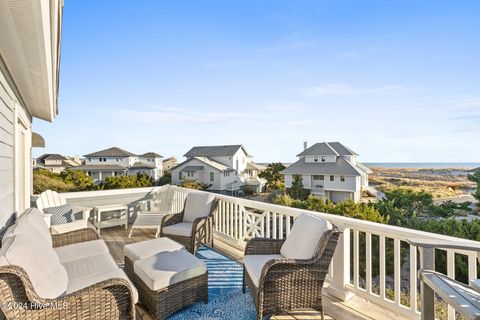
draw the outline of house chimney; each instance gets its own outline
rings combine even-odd
[[[308,147],[308,145],[307,141],[304,141],[303,146],[303,147],[305,151]]]

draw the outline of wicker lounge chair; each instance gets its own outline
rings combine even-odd
[[[245,250],[244,260],[243,293],[249,288],[257,309],[257,319],[259,320],[266,316],[285,314],[295,310],[313,309],[320,312],[323,318],[322,295],[322,288],[340,233],[336,228],[324,220],[307,214],[302,214],[297,220],[286,240],[255,238],[248,241]]]
[[[163,218],[160,233],[160,237],[168,237],[182,244],[189,252],[194,253],[197,247],[203,243],[213,246],[213,213],[215,212],[218,202],[214,195],[209,193],[194,192],[187,195],[182,212],[174,214],[168,214]]]
[[[106,246],[93,229],[78,230],[58,235],[50,235],[41,212],[35,209],[29,209],[19,218],[17,223],[5,231],[0,250],[0,301],[5,302],[0,304],[1,310],[7,319],[124,319],[131,320],[135,319],[135,304],[137,300],[137,292],[124,273],[115,263],[109,254]]]

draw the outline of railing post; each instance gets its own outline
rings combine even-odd
[[[327,290],[329,294],[343,301],[350,299],[354,294],[346,287],[350,282],[350,230],[349,228],[345,228],[339,238],[335,252],[332,261],[332,280]]]
[[[421,320],[435,320],[435,300],[434,291],[427,285],[422,281],[420,283],[421,305]],[[435,270],[435,248],[423,248],[419,247],[420,255],[420,270]]]

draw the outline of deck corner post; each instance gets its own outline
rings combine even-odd
[[[342,233],[339,238],[335,252],[332,261],[332,279],[327,289],[328,294],[343,301],[347,301],[354,295],[347,287],[350,282],[350,230],[349,228],[344,228]]]

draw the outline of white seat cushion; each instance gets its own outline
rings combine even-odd
[[[76,221],[68,223],[57,225],[55,225],[51,227],[51,233],[54,234],[60,234],[64,233],[83,229],[88,228],[94,228],[92,224],[87,220],[76,220]]]
[[[137,260],[144,259],[152,256],[158,253],[163,252],[168,252],[180,250],[184,249],[184,246],[166,237],[154,239],[129,244],[124,246],[124,252],[125,256],[129,258],[133,262]]]
[[[0,251],[0,266],[6,266],[13,265],[23,268],[30,280],[35,291],[40,297],[48,299],[54,299],[64,294],[67,290],[68,278],[66,270],[59,260],[54,250],[43,241],[34,238],[29,235],[23,234],[19,234],[9,238],[4,242]]]
[[[327,230],[331,230],[333,227],[331,223],[317,216],[309,214],[301,214],[295,221],[293,226],[284,243],[281,248],[280,252],[284,257],[292,259],[310,259],[314,256],[316,247],[322,236]]]
[[[28,208],[23,214],[19,216],[17,224],[23,223],[27,223],[35,228],[42,237],[42,239],[46,240],[49,245],[52,246],[52,240],[50,232],[44,218],[43,213],[36,208]]]
[[[182,222],[176,224],[165,227],[164,227],[162,232],[167,235],[173,235],[189,237],[193,234],[192,233],[193,223],[189,222]]]
[[[205,274],[207,270],[203,261],[197,258],[184,249],[176,251],[159,253],[146,259],[138,260],[134,262],[134,271],[145,284],[153,291],[157,291],[173,284]]]
[[[283,255],[277,254],[272,254],[268,255],[244,255],[243,261],[245,268],[253,282],[256,287],[260,286],[259,285],[260,279],[263,267],[268,261],[275,259],[284,259]]]
[[[214,194],[208,193],[203,193],[196,192],[192,193],[188,193],[186,201],[184,211],[183,222],[193,222],[196,218],[208,216],[211,210],[211,207],[215,198]]]
[[[62,263],[65,268],[68,275],[68,284],[66,292],[69,294],[85,288],[100,282],[114,278],[120,278],[128,281],[132,290],[134,303],[137,303],[138,299],[138,294],[135,287],[131,283],[125,274],[115,263],[115,262],[109,253],[102,253],[85,257],[80,259],[68,261]]]
[[[76,260],[82,259],[93,255],[102,254],[108,254],[109,252],[108,248],[103,240],[94,240],[62,246],[54,248],[54,249],[58,256],[61,263]]]

